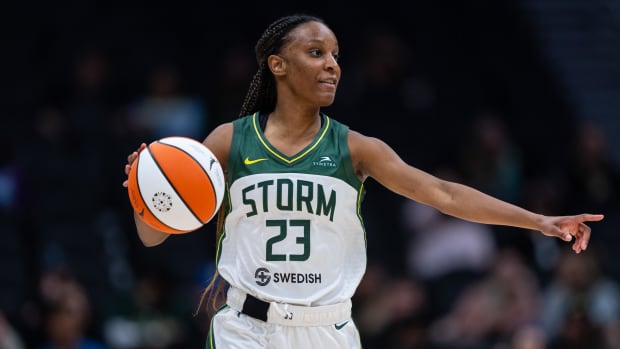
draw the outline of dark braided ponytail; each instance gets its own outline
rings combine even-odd
[[[258,70],[253,78],[241,109],[239,117],[251,114],[258,111],[268,113],[275,109],[277,96],[274,77],[267,66],[267,58],[273,54],[278,54],[289,39],[288,34],[295,28],[301,24],[309,22],[317,22],[324,23],[322,19],[308,15],[298,14],[283,17],[270,24],[258,41],[255,47],[255,52],[258,65]],[[202,293],[196,314],[199,312],[206,297],[211,299],[211,310],[215,310],[225,301],[225,293],[226,283],[220,278],[216,268],[213,276],[209,284]],[[226,206],[225,202],[218,211],[216,241],[219,246],[223,229]]]
[[[266,113],[274,110],[277,98],[274,77],[271,73],[267,64],[267,58],[273,54],[278,54],[289,39],[288,34],[295,28],[301,24],[309,22],[319,22],[323,23],[322,19],[313,16],[298,14],[280,18],[271,24],[264,32],[258,41],[255,47],[255,52],[258,65],[258,70],[254,76],[251,83],[240,112],[240,117],[253,113],[257,111]]]

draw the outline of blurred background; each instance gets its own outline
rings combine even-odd
[[[586,212],[607,214],[605,221],[594,224],[589,250],[576,256],[568,244],[524,230],[478,225],[454,219],[390,193],[369,179],[363,210],[367,231],[369,259],[367,273],[354,298],[354,314],[364,348],[401,349],[406,348],[455,349],[620,348],[619,174],[620,152],[620,3],[616,0],[578,0],[384,1],[367,5],[280,2],[134,1],[16,1],[3,5],[2,104],[0,142],[0,348],[98,348],[139,349],[203,347],[210,314],[197,310],[200,294],[212,275],[215,249],[214,222],[196,232],[171,238],[159,247],[143,248],[136,235],[126,191],[122,186],[126,156],[140,145],[171,134],[203,139],[217,124],[236,118],[256,67],[253,46],[267,25],[285,13],[304,12],[324,18],[339,39],[343,75],[336,100],[325,112],[360,132],[386,140],[408,163],[441,177],[459,181],[497,197],[541,213],[559,215]]]

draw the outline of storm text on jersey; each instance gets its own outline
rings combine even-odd
[[[269,208],[274,201],[277,209],[283,211],[305,211],[312,214],[328,216],[333,223],[336,201],[336,192],[332,189],[328,194],[322,184],[318,184],[307,180],[294,180],[286,178],[280,178],[275,180],[266,180],[248,186],[242,189],[242,194],[243,204],[248,207],[247,218],[257,214],[259,209],[263,212],[269,212]],[[257,200],[262,202],[262,204],[257,204]]]

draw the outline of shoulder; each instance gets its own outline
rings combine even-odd
[[[360,178],[364,179],[368,176],[376,173],[378,168],[384,168],[387,164],[400,159],[390,146],[380,139],[375,137],[365,135],[359,132],[353,130],[349,130],[347,136],[347,141],[354,168]]]
[[[213,129],[203,142],[204,145],[212,151],[222,165],[223,168],[226,168],[226,166],[231,145],[234,127],[233,126],[233,122],[228,122],[220,125]]]
[[[215,142],[219,143],[223,142],[230,145],[234,135],[237,133],[246,131],[253,129],[255,120],[254,114],[250,114],[233,120],[229,122],[223,123],[218,126],[212,130],[203,143],[208,146]]]
[[[383,143],[378,138],[367,136],[357,131],[349,129],[347,133],[347,141],[351,152],[358,155],[369,150],[368,149]]]
[[[232,138],[234,127],[233,122],[228,122],[219,125],[214,129],[211,132],[204,141],[205,145],[209,146],[211,142],[216,141],[220,141],[230,139]]]

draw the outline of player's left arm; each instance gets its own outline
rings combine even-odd
[[[362,180],[371,177],[390,190],[405,197],[433,207],[446,214],[470,221],[480,223],[511,226],[540,231],[544,235],[557,237],[569,242],[574,237],[573,251],[579,252],[587,248],[591,230],[584,222],[602,220],[602,215],[583,214],[574,216],[553,217],[534,213],[512,204],[498,199],[465,185],[441,179],[406,163],[384,142],[376,138],[366,136],[354,131],[349,131],[348,141],[354,167]]]

